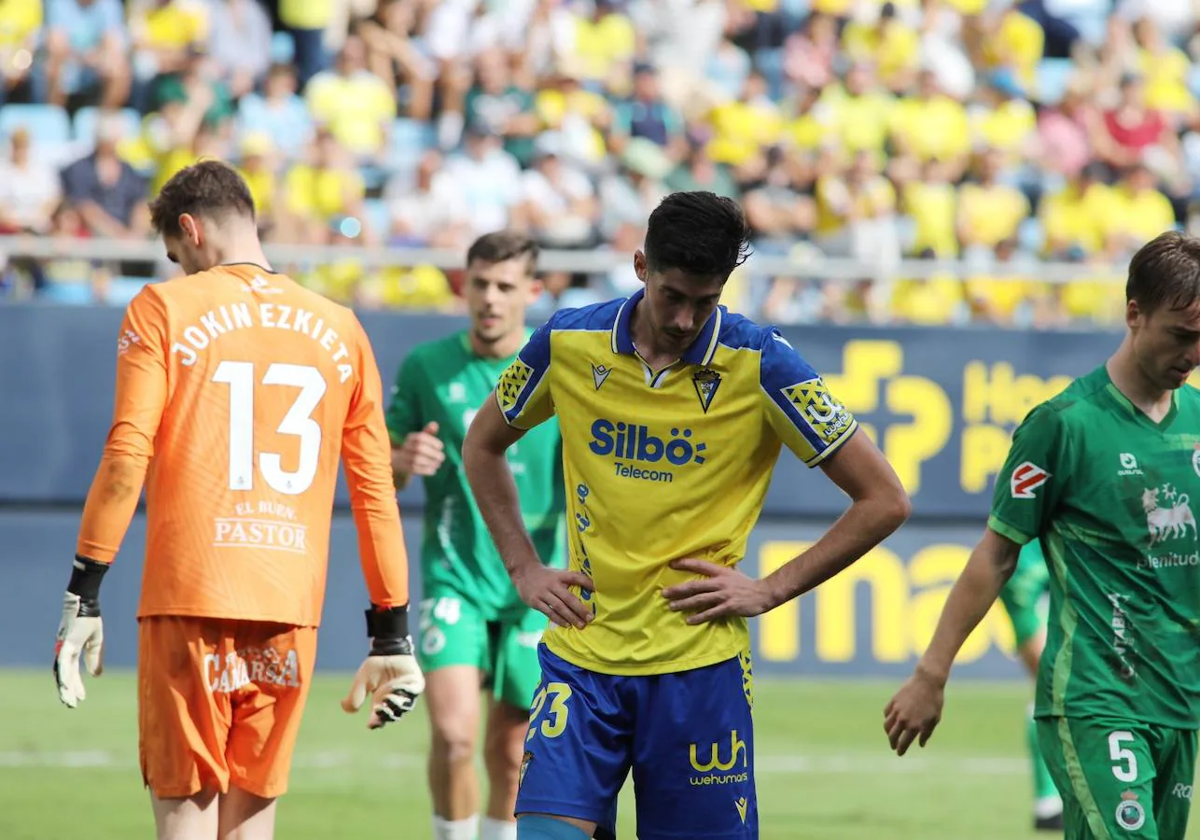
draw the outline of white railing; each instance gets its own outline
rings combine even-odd
[[[1031,274],[1041,282],[1062,283],[1078,280],[1098,281],[1108,279],[1124,282],[1125,264],[1088,264],[1053,262],[980,264],[956,260],[902,260],[897,262],[877,263],[806,255],[802,258],[756,254],[751,256],[746,268],[759,275],[798,276],[842,281],[890,277],[921,279],[936,276],[961,276],[1016,277],[1029,280]],[[267,258],[281,266],[352,260],[366,267],[430,265],[449,270],[463,267],[462,251],[412,248],[273,244],[265,246]],[[87,239],[17,235],[0,237],[0,255],[50,259],[141,261],[166,264],[162,243],[146,240]],[[606,249],[583,251],[543,251],[538,261],[541,270],[601,273],[629,263],[630,254]],[[162,274],[169,275],[172,271],[165,267]]]

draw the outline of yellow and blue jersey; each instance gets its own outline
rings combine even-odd
[[[602,673],[622,675],[661,674],[697,668],[737,657],[749,648],[746,620],[739,618],[688,626],[684,614],[671,611],[660,590],[693,577],[668,566],[673,559],[698,558],[732,568],[742,559],[749,533],[760,513],[776,460],[784,443],[811,468],[830,456],[856,431],[857,422],[828,391],[820,376],[774,328],[762,326],[719,307],[680,361],[654,372],[636,352],[630,330],[631,315],[643,296],[641,291],[627,299],[558,312],[536,331],[501,378],[495,394],[508,424],[526,430],[557,414],[561,431],[570,528],[570,567],[593,578],[595,591],[587,597],[596,619],[583,630],[553,627],[543,637],[548,649],[568,662]]]

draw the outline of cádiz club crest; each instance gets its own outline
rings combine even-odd
[[[693,383],[701,405],[704,412],[707,413],[721,381],[720,373],[706,368],[696,372],[693,377]]]

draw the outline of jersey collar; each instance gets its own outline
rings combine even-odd
[[[695,340],[682,355],[682,360],[689,364],[706,366],[710,365],[717,349],[724,308],[718,305]],[[633,311],[644,297],[644,289],[640,289],[621,304],[611,332],[611,349],[615,354],[636,355],[630,327]]]

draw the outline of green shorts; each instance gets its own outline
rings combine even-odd
[[[1197,731],[1093,719],[1046,718],[1037,720],[1039,744],[1047,766],[1064,802],[1065,840],[1105,840],[1132,836],[1146,840],[1184,840],[1192,797],[1197,747]]]
[[[1048,616],[1048,596],[1049,574],[1039,543],[1035,540],[1022,547],[1014,573],[1000,592],[1000,598],[1013,626],[1016,643],[1018,649],[1039,632],[1046,628]]]
[[[426,673],[454,665],[469,665],[479,669],[496,699],[522,709],[528,709],[540,681],[540,668],[536,649],[549,620],[540,612],[529,609],[510,618],[491,620],[471,601],[452,589],[431,588],[420,603],[417,648],[419,665]]]

